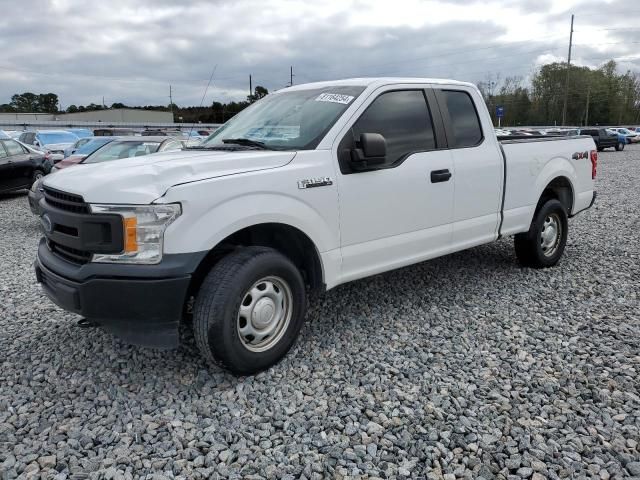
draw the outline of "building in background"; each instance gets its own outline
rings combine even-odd
[[[124,109],[112,109],[91,111],[72,113],[59,113],[55,114],[41,113],[0,113],[0,122],[43,122],[60,121],[61,123],[68,122],[91,122],[118,123],[173,123],[173,113],[167,112],[150,110],[122,108]]]

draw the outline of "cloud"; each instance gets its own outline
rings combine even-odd
[[[59,93],[63,105],[107,102],[122,102],[136,105],[168,103],[169,84],[173,85],[174,101],[182,105],[198,105],[211,72],[216,65],[216,75],[205,102],[243,98],[248,92],[248,75],[253,74],[253,85],[262,84],[271,90],[281,88],[289,82],[289,67],[293,65],[296,83],[354,76],[409,76],[448,77],[476,82],[496,73],[527,77],[543,58],[566,58],[570,10],[576,14],[574,61],[594,67],[611,58],[620,57],[622,68],[640,71],[640,27],[640,10],[629,7],[628,1],[614,0],[604,4],[607,12],[622,12],[602,17],[603,1],[589,0],[568,0],[560,3],[547,0],[458,1],[451,0],[390,2],[382,0],[328,1],[303,2],[288,0],[264,2],[256,0],[183,1],[155,0],[112,0],[108,2],[88,2],[81,0],[25,0],[4,4],[0,25],[0,103],[8,102],[11,94],[26,91]]]

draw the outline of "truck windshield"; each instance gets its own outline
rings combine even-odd
[[[235,116],[211,135],[201,144],[200,148],[228,146],[234,144],[250,147],[262,146],[267,149],[284,150],[314,149],[340,116],[365,88],[360,86],[336,86],[304,90],[284,91],[268,95]]]

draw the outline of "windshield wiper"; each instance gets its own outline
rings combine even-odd
[[[270,150],[270,148],[266,146],[264,142],[253,140],[246,138],[226,138],[221,140],[225,144],[235,144],[245,146],[250,146]]]

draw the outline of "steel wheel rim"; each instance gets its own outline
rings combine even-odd
[[[248,350],[254,352],[263,352],[269,350],[281,340],[291,321],[292,313],[293,297],[289,285],[281,277],[269,276],[256,281],[243,295],[237,317],[237,328],[238,336],[243,346]]]
[[[557,213],[551,213],[545,218],[540,235],[540,241],[542,252],[546,257],[550,257],[554,255],[558,249],[562,235],[562,224]]]

